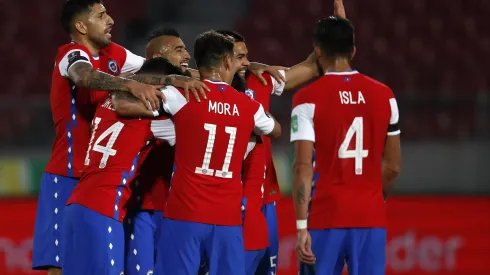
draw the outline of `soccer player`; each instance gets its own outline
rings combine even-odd
[[[112,76],[120,73],[133,72],[139,69],[143,63],[143,58],[137,56],[111,41],[111,30],[114,23],[100,0],[69,0],[64,3],[62,11],[62,26],[71,35],[72,42],[64,45],[59,48],[52,76],[52,86],[50,96],[51,106],[56,133],[52,155],[43,175],[39,197],[34,235],[33,260],[33,269],[42,270],[50,269],[49,274],[60,274],[61,260],[60,256],[63,210],[66,202],[81,175],[90,132],[89,127],[98,102],[101,98],[105,98],[105,93],[97,93],[93,90],[130,92],[144,102],[150,101],[155,109],[159,103],[156,87],[130,80]],[[202,87],[202,83],[193,79],[184,84],[181,78],[165,77],[137,76],[136,80],[148,83],[173,83],[177,86]]]
[[[246,80],[246,94],[263,105],[265,110],[269,112],[271,95],[275,95],[280,96],[285,89],[291,89],[313,78],[318,75],[316,60],[312,54],[304,61],[286,70],[279,70],[285,82],[280,82],[267,73],[261,76],[266,81],[266,85],[263,84],[260,78],[252,74],[246,74],[248,58],[248,50],[245,43],[245,38],[239,34],[233,31],[217,31],[220,33],[232,37],[235,42],[234,53],[236,58],[240,60],[246,60],[239,71],[239,75]],[[266,176],[264,188],[263,211],[266,217],[269,237],[269,246],[257,269],[257,275],[276,273],[277,265],[277,256],[279,248],[279,240],[275,202],[280,199],[280,192],[272,157],[272,151],[270,139],[263,136],[266,160],[265,170]],[[260,249],[254,252],[260,255],[264,254]],[[241,82],[236,78],[236,82]]]
[[[187,103],[181,91],[169,86],[163,91],[167,102],[163,106],[173,117],[176,128],[177,144],[175,158],[176,169],[172,181],[172,187],[164,214],[165,218],[161,227],[155,271],[167,274],[193,275],[197,273],[202,255],[209,265],[210,274],[245,274],[244,254],[241,210],[242,188],[240,175],[243,161],[251,134],[279,136],[281,128],[271,117],[267,115],[260,104],[233,89],[229,84],[240,66],[240,61],[233,56],[233,42],[224,36],[212,31],[201,35],[196,39],[194,56],[202,79],[212,89],[207,95],[207,100],[200,104],[193,100]]]
[[[297,223],[298,236],[296,250],[301,263],[300,274],[329,274],[340,275],[346,261],[350,275],[365,274],[384,274],[385,266],[386,226],[386,208],[385,201],[393,186],[400,169],[400,132],[398,124],[399,115],[396,100],[390,88],[383,84],[351,69],[350,62],[355,53],[354,38],[354,28],[348,20],[336,16],[320,20],[315,26],[314,35],[314,50],[324,71],[325,75],[294,95],[291,121],[291,141],[295,143],[295,160],[293,168],[293,193]],[[311,186],[313,177],[312,156],[314,148],[316,155],[315,174],[319,174],[313,191]],[[311,202],[308,212],[308,202],[311,196]]]
[[[172,121],[166,117],[160,116],[154,119],[135,118],[123,119],[118,116],[110,98],[98,106],[92,125],[92,133],[84,163],[86,167],[81,179],[68,200],[63,221],[64,230],[62,239],[65,243],[62,247],[63,265],[63,272],[67,274],[120,274],[124,268],[124,252],[125,246],[124,231],[122,222],[126,216],[128,200],[139,182],[133,180],[140,172],[140,168],[153,145],[155,138],[166,140],[172,146],[175,142],[175,131]],[[116,93],[112,97],[129,99],[131,94]],[[140,180],[144,182],[144,178],[151,175],[147,174]],[[147,73],[144,67],[141,73]]]
[[[133,192],[131,202],[127,216],[124,222],[126,248],[125,263],[125,274],[130,275],[135,274],[147,274],[154,270],[156,244],[158,240],[159,228],[162,220],[170,184],[174,160],[174,148],[167,143],[161,140],[156,140],[143,164],[141,166],[139,175],[135,180],[138,184]],[[139,73],[152,74],[181,75],[182,71],[163,57],[156,57],[146,61]],[[147,109],[139,107],[141,114],[134,113],[134,108],[139,108],[126,100],[118,99],[115,105],[117,114],[123,116],[145,115]]]
[[[151,34],[150,39],[146,47],[146,59],[150,59],[159,57],[167,59],[170,63],[176,66],[180,67],[183,74],[187,76],[191,76],[191,73],[188,71],[189,67],[189,63],[191,58],[188,52],[184,43],[180,37],[180,35],[175,29],[166,28],[162,29],[158,29]]]

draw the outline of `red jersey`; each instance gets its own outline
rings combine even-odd
[[[250,151],[247,155],[244,161],[242,179],[243,188],[242,211],[244,211],[243,231],[244,245],[246,251],[263,249],[269,246],[269,242],[266,218],[262,210],[264,189],[265,169],[266,158],[265,157],[265,148],[263,143],[260,139],[258,142],[253,141],[249,142],[249,148],[246,152]]]
[[[175,160],[176,169],[172,179],[172,184],[164,215],[170,219],[218,225],[236,226],[242,224],[241,209],[242,190],[241,179],[242,164],[246,151],[248,142],[254,130],[257,135],[269,134],[274,128],[274,120],[267,116],[262,106],[257,102],[238,92],[225,82],[219,82],[205,81],[211,91],[207,93],[207,100],[199,103],[193,99],[188,103],[183,95],[183,91],[170,86],[163,90],[167,102],[164,105],[164,110],[172,115],[175,124],[177,141]]]
[[[135,181],[138,182],[136,190],[132,193],[135,200],[135,209],[142,210],[149,210],[164,211],[169,190],[173,170],[174,158],[174,147],[167,143],[161,140],[156,140],[144,162],[141,166],[139,176]]]
[[[122,119],[117,116],[108,97],[105,102],[98,107],[92,125],[92,131],[90,141],[84,162],[86,167],[82,176],[67,203],[68,204],[77,203],[121,222],[124,218],[126,213],[126,204],[134,187],[129,185],[139,172],[139,168],[149,152],[153,139],[157,138],[166,140],[173,145],[175,141],[175,130],[171,120],[163,116],[152,119]]]
[[[316,180],[311,200],[308,224],[308,229],[349,228],[370,228],[386,226],[386,211],[382,191],[382,156],[387,135],[396,135],[400,133],[398,126],[398,110],[396,100],[391,90],[385,85],[357,72],[329,73],[298,92],[294,95],[291,125],[291,141],[306,140],[315,142],[315,174]]]
[[[108,96],[106,92],[89,91],[77,88],[68,78],[68,71],[71,66],[80,62],[88,63],[95,69],[116,75],[122,72],[127,72],[141,66],[144,59],[136,56],[115,43],[109,44],[110,52],[101,51],[99,56],[93,56],[85,46],[73,42],[59,47],[52,76],[52,83],[50,95],[51,110],[55,128],[55,139],[52,148],[52,154],[45,171],[51,174],[79,178],[83,169],[83,163],[90,135],[90,124],[98,104]]]
[[[247,78],[247,89],[245,93],[263,105],[266,111],[270,111],[270,96],[275,95],[280,96],[284,90],[285,86],[285,83],[279,83],[269,74],[264,74],[263,76],[267,83],[267,85],[263,85],[256,76],[250,74]],[[280,199],[280,190],[273,161],[271,142],[268,137],[263,137],[266,156],[266,183],[264,187],[264,204],[268,204]],[[285,77],[285,71],[280,71],[283,76]]]

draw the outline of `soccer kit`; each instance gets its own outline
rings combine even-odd
[[[386,210],[382,190],[382,158],[386,136],[399,134],[398,120],[399,116],[396,100],[391,90],[386,86],[356,71],[350,72],[328,73],[294,95],[291,125],[291,141],[307,140],[315,143],[315,183],[309,208],[308,227],[312,240],[312,250],[316,257],[315,267],[300,264],[300,274],[328,274],[341,275],[346,260],[349,275],[384,274],[385,269],[386,223]]]
[[[133,181],[140,172],[139,168],[145,159],[155,138],[166,140],[172,145],[175,141],[175,131],[172,121],[166,117],[162,116],[152,119],[121,119],[117,117],[109,97],[97,109],[92,125],[92,131],[84,163],[86,167],[81,179],[68,200],[63,221],[64,230],[62,234],[62,239],[65,243],[62,247],[63,260],[62,267],[64,274],[120,274],[124,268],[124,252],[125,248],[123,222],[127,211],[126,207],[132,192],[137,182]]]
[[[170,186],[170,182],[173,170],[174,154],[174,147],[161,140],[156,140],[144,162],[141,165],[139,176],[135,181],[138,182],[131,198],[127,216],[124,222],[126,251],[125,260],[125,275],[146,274],[154,269],[156,246],[160,231],[158,230],[163,219],[163,214]]]
[[[155,274],[171,274],[194,275],[198,272],[202,257],[208,263],[210,274],[232,274],[241,275],[245,274],[244,252],[241,203],[243,194],[241,180],[242,164],[252,132],[258,135],[270,134],[274,127],[274,120],[267,115],[260,104],[235,90],[228,83],[204,80],[211,91],[207,93],[207,99],[199,104],[194,98],[187,102],[182,91],[170,86],[163,90],[167,101],[164,105],[165,111],[171,114],[176,128],[177,145],[175,155],[176,170],[172,179],[172,185],[165,209],[157,253]]]
[[[59,47],[52,75],[52,85],[50,95],[51,110],[55,127],[55,138],[52,149],[52,154],[41,180],[33,242],[32,268],[38,270],[43,270],[52,267],[61,267],[61,241],[63,212],[66,202],[80,178],[90,136],[90,123],[96,110],[97,104],[107,96],[107,92],[89,91],[77,88],[67,77],[69,68],[75,64],[81,62],[89,63],[93,68],[113,74],[118,74],[122,72],[131,72],[143,64],[143,58],[136,56],[119,45],[112,43],[107,47],[107,51],[101,51],[99,56],[93,56],[86,47],[75,43],[70,43]]]
[[[265,173],[266,167],[266,154],[265,147],[260,137],[257,137],[257,142],[244,161],[242,178],[243,190],[242,208],[243,214],[243,233],[245,253],[245,270],[247,275],[254,275],[260,262],[265,256],[269,241],[266,218],[262,211],[264,188]]]
[[[264,144],[266,157],[266,176],[264,188],[263,208],[262,210],[266,218],[269,237],[269,246],[266,250],[265,258],[263,257],[257,269],[257,275],[269,275],[276,272],[277,258],[279,247],[279,240],[278,227],[275,203],[281,197],[272,155],[272,150],[270,138],[262,136]],[[261,103],[266,111],[270,111],[270,99],[271,95],[275,95],[280,96],[284,90],[286,84],[278,82],[269,74],[264,74],[263,76],[268,85],[263,85],[256,76],[250,74],[247,78],[247,89],[245,93],[252,98]],[[280,72],[285,78],[285,71]]]

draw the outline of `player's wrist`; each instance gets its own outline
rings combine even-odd
[[[300,220],[296,220],[296,226],[297,230],[306,230],[307,228],[307,221],[306,219],[302,219]]]

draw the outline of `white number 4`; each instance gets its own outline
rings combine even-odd
[[[363,171],[363,158],[366,158],[368,155],[368,150],[363,149],[363,117],[355,117],[347,133],[345,138],[338,151],[338,157],[342,159],[355,158],[355,175],[362,175]],[[355,150],[348,150],[348,148],[354,135],[356,135],[355,144]]]
[[[204,156],[203,163],[201,167],[196,167],[195,172],[197,174],[220,177],[221,178],[232,178],[233,173],[229,169],[230,164],[236,137],[237,129],[238,128],[225,126],[225,132],[229,134],[230,136],[226,153],[222,169],[215,172],[214,173],[214,169],[210,169],[209,167],[213,150],[216,135],[216,131],[217,125],[213,124],[205,123],[203,128],[209,132],[208,139]]]
[[[85,160],[85,165],[90,165],[90,150],[102,153],[103,154],[99,165],[101,169],[105,168],[109,157],[111,156],[115,156],[118,151],[112,148],[117,138],[121,131],[124,126],[124,124],[120,122],[116,122],[99,136],[92,148],[93,140],[96,134],[96,131],[101,120],[101,118],[97,117],[93,119],[93,125],[92,134]],[[105,147],[98,144],[105,139],[108,135],[111,135]]]

